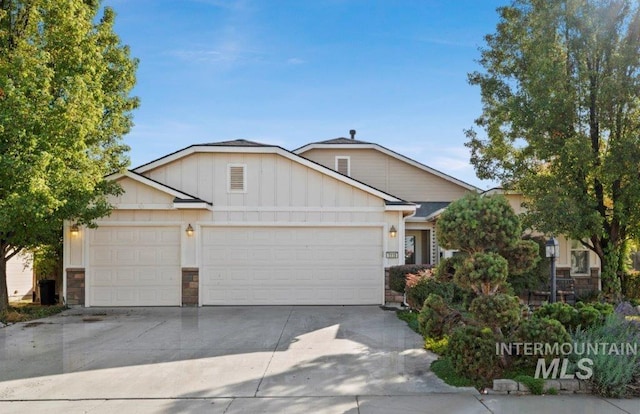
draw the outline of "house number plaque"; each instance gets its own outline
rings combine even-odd
[[[387,259],[395,259],[399,258],[399,253],[396,251],[387,251],[385,255]]]

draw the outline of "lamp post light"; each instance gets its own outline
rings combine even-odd
[[[550,259],[550,271],[551,287],[550,302],[555,304],[556,300],[556,265],[555,261],[559,254],[559,244],[557,238],[551,237],[545,244],[546,257]]]

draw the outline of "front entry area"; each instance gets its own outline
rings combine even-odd
[[[405,264],[434,264],[434,259],[432,255],[433,247],[432,235],[431,230],[407,230],[405,234]]]

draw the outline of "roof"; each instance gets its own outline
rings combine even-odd
[[[231,153],[235,152],[250,153],[275,153],[324,174],[383,199],[387,203],[391,203],[394,205],[387,204],[387,208],[396,210],[409,211],[416,208],[415,204],[408,202],[362,182],[342,174],[336,171],[278,146],[263,144],[246,140],[241,139],[237,140],[192,145],[142,165],[131,170],[131,173],[145,177],[141,174],[187,156],[196,153],[217,152],[215,153],[224,152]]]
[[[257,142],[247,140],[243,139],[238,139],[236,140],[224,141],[211,143],[197,144],[197,146],[217,146],[238,147],[273,147],[274,145],[265,144]]]
[[[342,137],[337,137],[339,138],[329,139],[331,140],[322,141],[314,143],[312,144],[370,144],[372,143],[368,142]]]
[[[415,218],[425,218],[440,210],[445,209],[451,202],[425,202],[417,201],[413,203],[418,204],[418,208],[416,213]]]
[[[302,146],[292,152],[301,156],[304,152],[314,149],[341,148],[348,146],[352,149],[374,149],[404,162],[444,179],[471,191],[480,192],[479,188],[426,165],[419,162],[378,144],[346,138],[338,138],[330,140],[312,143]]]

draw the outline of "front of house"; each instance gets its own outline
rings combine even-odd
[[[121,185],[125,193],[109,201],[114,205],[113,214],[98,221],[95,230],[66,223],[64,231],[64,286],[62,294],[68,305],[103,306],[261,305],[350,305],[383,304],[385,300],[384,271],[390,266],[408,263],[436,264],[444,254],[436,244],[435,219],[450,202],[479,189],[376,144],[356,140],[341,138],[307,145],[292,152],[276,146],[241,140],[190,146],[127,172],[108,177]]]

